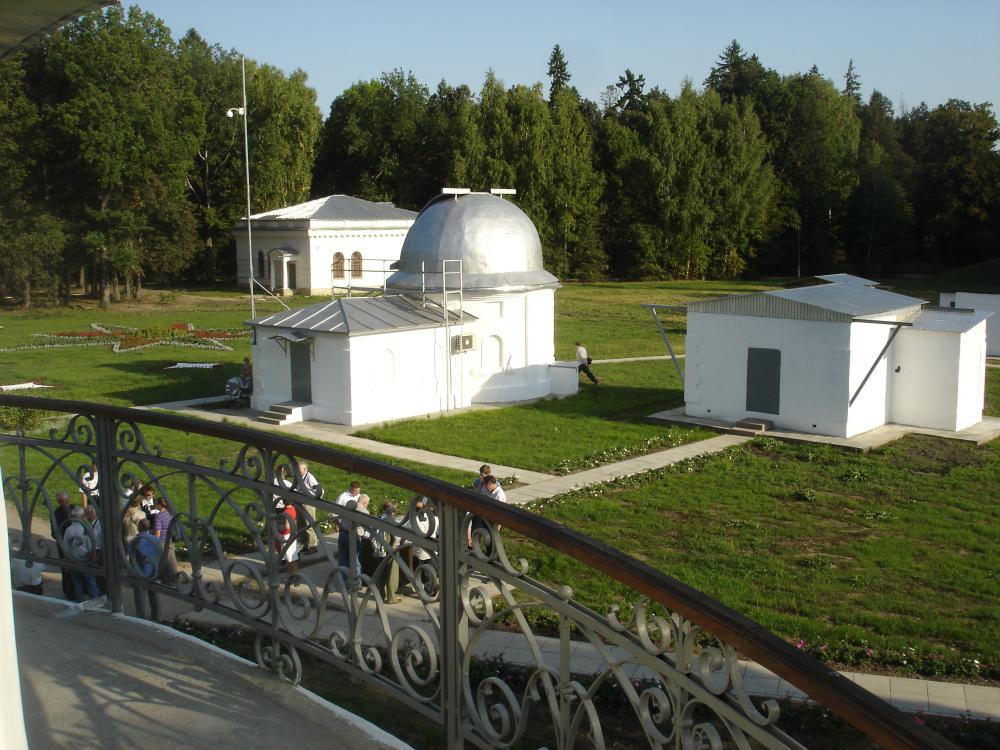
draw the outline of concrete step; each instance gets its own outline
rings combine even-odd
[[[257,416],[256,421],[268,424],[279,426],[283,424],[287,415],[281,414],[276,414],[271,412],[270,412]]]
[[[772,421],[758,418],[745,418],[736,424],[735,426],[740,428],[754,430],[760,432],[764,432],[775,429]]]
[[[764,434],[763,430],[756,429],[745,427],[735,426],[728,430],[729,434],[751,437],[755,437]]]
[[[279,414],[290,415],[294,412],[297,407],[290,406],[282,404],[273,404],[270,409],[268,413],[275,413]]]

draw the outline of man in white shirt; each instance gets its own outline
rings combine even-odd
[[[297,520],[300,531],[299,537],[301,543],[302,539],[301,530],[305,529],[306,538],[302,553],[309,553],[316,550],[318,543],[318,539],[313,525],[316,520],[316,506],[303,503],[301,507],[304,512],[297,515]],[[298,462],[299,480],[295,489],[311,498],[322,498],[322,487],[316,479],[309,471],[307,462],[303,461]]]
[[[576,353],[576,360],[578,364],[578,371],[584,373],[596,386],[600,381],[594,375],[589,368],[590,360],[587,350],[582,345],[580,341],[575,341]]]
[[[350,561],[349,548],[352,525],[351,520],[340,517],[337,521],[339,526],[338,539],[338,566],[346,570],[349,566]],[[359,481],[355,480],[350,483],[349,489],[339,495],[336,501],[337,505],[345,507],[352,501],[357,502],[361,492],[361,486]],[[355,559],[355,567],[360,573],[360,565]]]

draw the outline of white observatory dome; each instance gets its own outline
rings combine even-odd
[[[496,196],[484,193],[443,194],[434,198],[421,210],[404,241],[396,271],[386,282],[388,288],[402,291],[425,290],[430,291],[442,289],[442,260],[462,260],[463,290],[512,291],[554,287],[559,281],[543,268],[541,245],[537,231],[529,217],[513,203]],[[444,270],[448,272],[446,288],[457,288],[457,264],[449,263]]]

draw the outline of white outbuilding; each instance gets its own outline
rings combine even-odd
[[[814,286],[747,294],[689,303],[687,307],[685,414],[735,423],[745,419],[768,419],[779,429],[849,438],[890,422],[956,432],[981,421],[984,401],[986,320],[990,313],[954,308],[929,307],[924,301],[846,280]]]
[[[575,364],[554,362],[554,293],[559,281],[543,268],[540,239],[530,219],[515,204],[491,194],[454,191],[437,196],[423,208],[406,237],[396,271],[388,278],[385,296],[342,299],[253,319],[254,390],[251,406],[272,420],[311,419],[354,425],[451,410],[477,403],[506,403],[577,392],[578,376]]]
[[[976,293],[956,291],[948,293],[941,293],[939,304],[944,307],[971,309],[981,312],[1000,313],[1000,294]],[[987,356],[1000,356],[1000,319],[994,318],[987,321]]]
[[[304,203],[253,215],[251,229],[253,248],[248,252],[247,221],[236,222],[233,232],[236,243],[237,275],[240,286],[248,284],[248,268],[252,261],[254,279],[277,295],[328,295],[353,289],[381,289],[391,271],[389,266],[398,260],[404,239],[417,214],[385,202],[372,202],[345,195],[332,195]]]

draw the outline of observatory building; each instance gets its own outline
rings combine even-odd
[[[751,419],[771,420],[780,429],[848,438],[889,423],[956,432],[983,421],[987,318],[992,312],[928,306],[923,300],[875,288],[876,282],[840,274],[824,278],[820,285],[696,301],[687,304],[685,414],[729,422]]]
[[[384,296],[340,299],[248,320],[252,329],[255,382],[251,406],[270,421],[316,420],[355,425],[457,409],[476,403],[506,403],[577,392],[578,378],[575,362],[554,362],[554,293],[559,281],[543,268],[540,239],[532,221],[517,206],[497,195],[450,189],[433,199],[422,209],[407,234]]]

